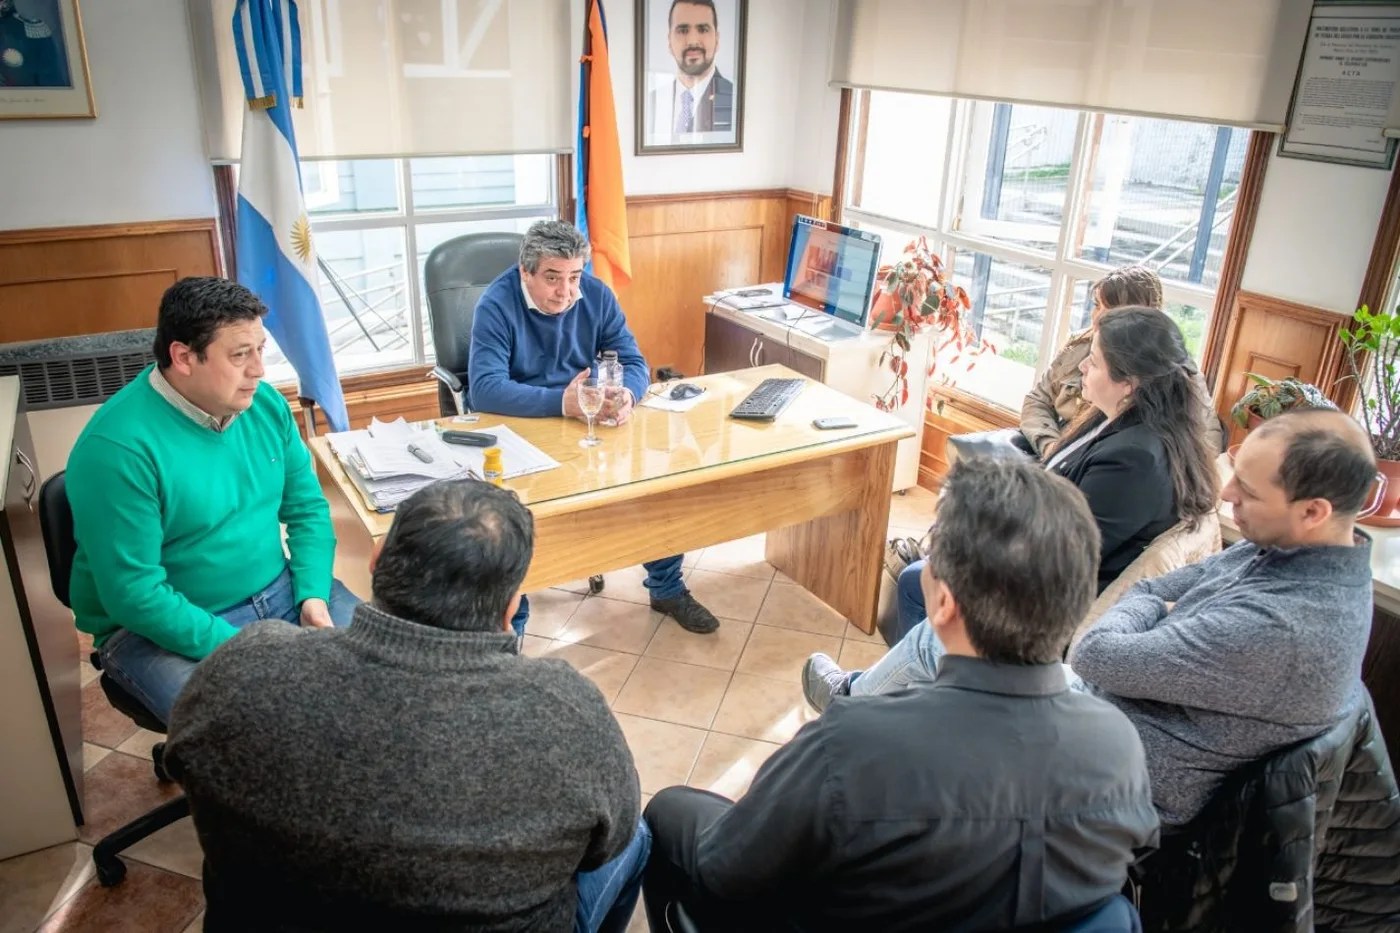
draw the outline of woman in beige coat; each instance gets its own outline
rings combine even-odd
[[[1065,426],[1073,422],[1087,404],[1082,400],[1080,365],[1089,354],[1094,331],[1092,326],[1070,338],[1023,401],[1020,431],[1042,460],[1048,447],[1060,439]],[[1163,304],[1163,289],[1160,279],[1154,271],[1143,265],[1131,265],[1114,270],[1092,286],[1094,303],[1090,319],[1095,325],[1104,311],[1133,306],[1161,309]],[[1209,449],[1219,451],[1221,439],[1220,423],[1211,406],[1211,394],[1202,375],[1192,367],[1192,376],[1206,411],[1205,420]]]

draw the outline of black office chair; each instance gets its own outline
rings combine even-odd
[[[468,363],[473,316],[480,297],[495,278],[519,262],[522,235],[515,233],[490,232],[466,234],[444,242],[430,252],[424,266],[424,283],[436,361],[432,375],[439,380],[440,416],[447,417],[464,413],[468,407]]]
[[[52,590],[62,604],[70,608],[69,582],[76,548],[71,508],[66,493],[64,472],[59,472],[44,482],[39,495],[41,532],[49,565]],[[182,794],[109,834],[96,844],[93,854],[97,877],[102,886],[111,887],[124,879],[126,867],[119,853],[170,824],[190,815],[188,799]],[[166,725],[103,672],[99,682],[104,693],[113,707],[133,720],[139,727],[162,734],[166,733]],[[157,743],[152,750],[155,777],[163,783],[171,781],[163,762],[164,743]],[[89,659],[94,667],[101,670],[99,653],[94,651]]]
[[[424,286],[437,365],[432,369],[432,376],[438,380],[440,416],[445,418],[465,413],[469,408],[469,378],[468,367],[472,325],[476,306],[485,290],[495,278],[519,262],[522,234],[489,232],[466,234],[442,243],[430,252],[424,266]],[[603,576],[596,575],[589,578],[589,591],[596,595],[604,589]]]

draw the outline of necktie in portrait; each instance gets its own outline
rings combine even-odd
[[[686,90],[681,94],[680,104],[675,123],[675,134],[685,134],[693,132],[693,102],[690,90]]]

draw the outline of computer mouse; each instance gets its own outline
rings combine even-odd
[[[704,392],[704,388],[691,384],[682,383],[673,387],[670,393],[670,398],[674,400],[684,400],[696,397]]]

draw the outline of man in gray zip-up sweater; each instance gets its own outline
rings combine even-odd
[[[1070,657],[1073,669],[1094,691],[1117,705],[1137,727],[1146,750],[1154,801],[1165,826],[1181,825],[1194,818],[1230,771],[1280,749],[1326,732],[1362,700],[1360,673],[1372,619],[1371,541],[1353,526],[1373,484],[1377,469],[1367,436],[1353,419],[1338,412],[1306,411],[1273,418],[1250,434],[1236,457],[1234,476],[1223,491],[1245,540],[1204,561],[1138,585],[1085,635]]]

